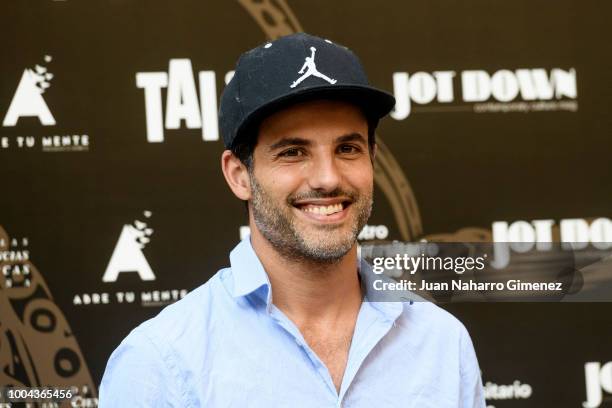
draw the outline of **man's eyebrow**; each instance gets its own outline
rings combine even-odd
[[[367,144],[367,142],[363,135],[357,132],[352,132],[354,133],[347,134],[339,137],[334,141],[337,143],[342,143],[354,141],[363,142],[361,143]]]
[[[307,146],[311,144],[311,141],[298,137],[286,137],[271,145],[267,150],[272,151],[288,146]]]
[[[284,147],[291,146],[308,146],[313,143],[309,140],[298,137],[286,137],[282,139],[269,146],[268,151],[273,151]],[[353,132],[336,138],[335,143],[344,143],[354,141],[363,142],[361,143],[367,144],[366,139],[361,134],[357,132]]]

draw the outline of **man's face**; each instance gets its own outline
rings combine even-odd
[[[260,127],[250,178],[252,198],[250,202],[251,214],[259,231],[279,252],[289,257],[328,263],[340,260],[354,245],[358,234],[371,214],[373,186],[373,168],[368,145],[368,124],[360,109],[349,103],[338,101],[319,100],[299,104],[275,113],[264,120]]]

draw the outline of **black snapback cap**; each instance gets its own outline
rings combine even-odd
[[[390,94],[369,85],[364,69],[357,56],[346,47],[334,43],[329,40],[303,33],[296,33],[264,44],[242,54],[237,63],[234,76],[222,92],[219,113],[219,124],[225,146],[230,150],[238,140],[246,137],[262,119],[274,112],[294,103],[314,99],[340,99],[352,102],[361,107],[368,119],[376,122],[391,111],[395,104],[395,98]]]

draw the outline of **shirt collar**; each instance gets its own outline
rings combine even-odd
[[[398,301],[397,299],[386,298],[382,298],[374,288],[374,281],[381,278],[381,276],[374,273],[371,266],[363,258],[359,257],[358,259],[359,265],[359,269],[358,269],[361,281],[362,292],[366,295],[364,301],[368,302],[375,308],[380,311],[387,320],[393,321],[400,315],[403,310],[403,301],[409,299],[402,299],[402,301]],[[385,280],[392,278],[384,277]],[[411,300],[409,304],[413,304]]]
[[[246,296],[254,292],[261,293],[262,299],[269,305],[271,301],[271,297],[270,282],[261,262],[254,250],[250,241],[250,235],[248,235],[230,252],[230,260],[233,279],[232,297],[239,297]],[[262,291],[257,290],[263,287]]]
[[[271,285],[267,274],[259,258],[252,247],[249,234],[230,252],[230,260],[233,279],[233,287],[231,292],[233,297],[241,297],[253,294],[266,304],[269,309],[271,302]],[[380,275],[376,275],[369,264],[359,256],[358,258],[358,272],[360,276],[362,290],[365,295],[364,301],[370,302],[375,308],[381,312],[386,319],[390,320],[394,320],[400,315],[403,308],[403,301],[382,300],[373,288],[373,281],[380,278]]]

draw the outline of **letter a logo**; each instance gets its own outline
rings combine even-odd
[[[120,236],[103,277],[103,282],[115,282],[119,274],[125,272],[136,272],[142,280],[147,281],[155,280],[155,276],[142,251],[142,245],[139,243],[140,231],[131,225],[124,225]]]
[[[49,126],[57,124],[42,95],[46,88],[50,86],[49,82],[54,76],[48,72],[46,68],[36,64],[35,70],[26,68],[23,73],[15,94],[12,100],[3,122],[4,127],[15,126],[20,117],[38,117],[42,125]],[[51,59],[47,56],[46,61]]]

